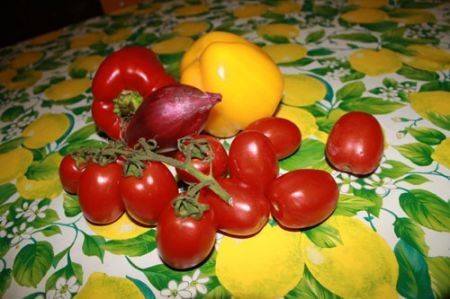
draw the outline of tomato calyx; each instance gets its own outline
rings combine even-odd
[[[192,186],[184,193],[176,197],[172,202],[172,206],[174,209],[176,216],[183,218],[187,217],[191,217],[198,220],[202,218],[205,211],[209,210],[209,205],[200,203],[199,200],[199,193],[202,188],[208,185],[208,182],[205,181],[198,184]]]
[[[124,90],[113,100],[114,106],[113,112],[120,118],[125,120],[129,120],[134,114],[142,103],[144,98],[137,91],[129,90]]]

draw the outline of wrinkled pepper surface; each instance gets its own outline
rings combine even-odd
[[[183,56],[180,67],[181,71],[181,83],[194,86],[206,92],[220,93],[223,101],[214,106],[210,113],[205,130],[212,135],[219,137],[231,137],[255,120],[273,115],[281,99],[283,91],[283,78],[278,68],[268,55],[255,45],[240,36],[225,32],[210,32],[196,41]]]
[[[176,80],[169,74],[164,69],[154,52],[144,47],[135,46],[121,49],[109,55],[102,63],[99,67],[92,82],[92,91],[94,98],[92,106],[92,113],[94,121],[100,130],[104,132],[111,138],[116,139],[122,138],[123,129],[123,124],[137,109],[143,100],[147,99],[153,92],[162,87],[168,85],[175,84]]]

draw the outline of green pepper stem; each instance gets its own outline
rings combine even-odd
[[[113,100],[114,104],[114,113],[121,118],[130,118],[137,110],[143,101],[143,97],[136,91],[125,90],[120,93],[118,97]]]

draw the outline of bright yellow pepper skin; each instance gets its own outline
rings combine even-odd
[[[258,47],[240,36],[225,32],[211,32],[198,39],[185,54],[181,62],[181,83],[191,85],[208,92],[214,92],[222,94],[222,102],[214,106],[210,113],[205,130],[212,135],[219,137],[232,137],[255,120],[273,115],[282,96],[283,90],[283,78],[278,68],[268,55]]]

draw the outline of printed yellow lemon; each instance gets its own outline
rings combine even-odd
[[[247,18],[257,16],[259,16],[265,13],[268,9],[266,5],[261,3],[255,3],[253,4],[246,4],[238,7],[233,11],[233,15],[238,18]]]
[[[42,45],[48,43],[57,39],[61,34],[61,32],[59,31],[54,31],[52,32],[46,33],[33,38],[28,41],[31,45]]]
[[[96,234],[105,238],[115,240],[120,240],[132,238],[136,237],[146,232],[152,228],[142,226],[137,224],[128,217],[127,213],[124,213],[118,220],[111,224],[107,225],[95,225],[89,222],[88,221],[88,225],[92,230]]]
[[[190,37],[195,36],[201,34],[205,32],[209,29],[210,25],[208,22],[202,21],[190,21],[188,22],[184,22],[180,23],[174,27],[173,31],[179,35],[181,36]]]
[[[262,48],[272,59],[276,63],[286,63],[295,61],[305,57],[307,53],[307,49],[303,46],[298,44],[287,43],[285,44],[275,44],[267,45]]]
[[[104,33],[98,32],[94,32],[90,33],[87,33],[83,35],[74,37],[71,42],[71,48],[76,49],[81,48],[88,47],[95,43],[99,42],[104,35]]]
[[[290,120],[298,126],[302,133],[302,139],[305,139],[314,134],[318,131],[318,127],[315,120],[314,116],[309,112],[303,109],[295,107],[285,105],[281,104],[278,111],[276,112],[276,116]]]
[[[382,10],[369,8],[362,8],[354,10],[342,14],[341,18],[345,21],[350,23],[365,24],[375,23],[383,21],[387,19],[388,19],[388,14]]]
[[[18,69],[31,65],[35,63],[41,59],[44,55],[44,53],[40,51],[34,51],[32,52],[25,52],[18,55],[13,58],[11,62],[11,67]]]
[[[87,78],[83,78],[81,79],[68,79],[57,83],[49,87],[45,92],[46,97],[51,100],[57,101],[61,101],[68,100],[80,95],[86,91],[91,85],[91,81]]]
[[[443,140],[435,149],[432,155],[431,156],[433,160],[443,165],[449,169],[450,169],[450,138],[446,138],[448,139]]]
[[[69,119],[66,114],[59,113],[57,114],[47,113],[49,114],[44,114],[34,121],[27,126],[22,132],[22,136],[27,138],[26,139],[23,144],[28,148],[33,149],[37,149],[45,146],[57,140],[66,133],[69,128],[71,124]]]
[[[131,28],[122,28],[118,30],[111,34],[105,35],[103,35],[101,39],[103,43],[109,44],[118,43],[123,41],[130,37],[133,32]]]
[[[328,219],[325,223],[338,231],[342,244],[329,248],[322,248],[312,243],[306,235],[302,235],[301,251],[305,259],[305,263],[312,275],[326,288],[337,295],[346,298],[398,298],[396,287],[398,276],[398,265],[394,253],[382,237],[358,219],[342,216],[336,216]]]
[[[400,55],[402,62],[415,68],[430,71],[441,71],[445,70],[450,69],[450,53],[442,49],[424,45],[411,45],[406,48],[417,53],[411,56],[405,55]]]
[[[301,234],[298,232],[290,232],[282,229],[278,226],[273,226],[267,225],[260,233],[253,237],[246,239],[236,239],[228,237],[224,237],[219,246],[216,263],[216,275],[221,283],[233,296],[233,298],[279,298],[283,296],[296,286],[303,276],[304,266],[303,258],[299,250],[300,246]]]
[[[189,37],[178,36],[162,41],[153,45],[152,48],[153,51],[158,54],[169,54],[180,53],[185,51],[193,44],[193,40]]]
[[[138,299],[144,299],[143,295],[135,284],[128,279],[120,277],[108,276],[107,274],[98,272],[93,272],[89,277],[86,283],[80,290],[74,298],[79,299],[88,299],[95,298],[116,299],[129,298]]]
[[[377,8],[385,6],[389,4],[389,0],[347,0],[347,3],[351,5],[358,5],[359,7],[368,8]]]
[[[4,86],[6,89],[11,90],[24,89],[34,85],[42,76],[42,72],[33,70],[24,72],[19,75],[15,69],[4,69],[0,74],[0,84]]]
[[[399,23],[410,25],[426,23],[432,23],[436,22],[436,18],[433,13],[424,10],[414,9],[399,9],[392,11],[392,15],[389,20]]]
[[[295,38],[300,36],[300,30],[295,26],[287,24],[275,23],[274,24],[270,24],[261,26],[256,30],[258,35],[262,37],[266,35],[271,36],[279,36],[289,38]]]
[[[283,103],[294,106],[306,106],[311,105],[318,101],[322,100],[326,94],[326,88],[324,84],[319,80],[313,77],[307,75],[301,74],[295,75],[284,75],[284,94]]]
[[[24,174],[33,160],[33,154],[29,150],[19,147],[15,149],[5,153],[0,153],[0,165],[2,165],[2,169],[0,173],[0,184],[6,183]]]
[[[181,7],[176,9],[175,11],[175,15],[178,16],[190,16],[202,14],[208,12],[209,9],[207,5],[203,4],[200,4],[198,5],[183,6]]]
[[[286,1],[281,1],[283,2],[277,2],[276,6],[270,6],[269,9],[271,12],[279,14],[294,13],[299,12],[301,9],[301,5],[298,4],[298,3]]]
[[[85,70],[89,72],[93,72],[97,70],[99,66],[104,59],[104,57],[99,55],[90,55],[88,56],[84,56],[78,57],[71,63],[69,67],[69,71],[72,70]]]
[[[408,95],[411,106],[419,115],[429,120],[429,113],[435,113],[446,116],[450,116],[450,92],[446,91],[430,91],[428,92],[415,92]]]
[[[386,49],[375,50],[371,49],[362,49],[354,51],[350,56],[349,60],[352,67],[355,70],[370,76],[376,76],[384,74],[393,73],[400,69],[402,67],[402,63],[398,55],[394,52],[390,50]]]

